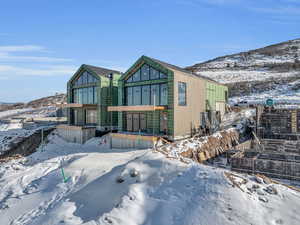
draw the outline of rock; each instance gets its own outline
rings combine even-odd
[[[268,202],[268,199],[266,197],[260,196],[259,195],[259,200],[266,203]]]
[[[132,169],[130,172],[130,176],[132,177],[136,177],[140,174],[139,173],[136,169]]]
[[[116,182],[119,183],[123,183],[125,181],[123,177],[119,176],[116,178]]]
[[[266,194],[261,190],[263,189],[257,189],[256,191],[258,195],[261,195],[262,196]]]
[[[263,184],[264,182],[263,178],[256,176],[255,179],[256,182],[260,184]]]
[[[274,187],[270,185],[271,186],[268,186],[265,188],[263,190],[270,194],[272,194],[277,195],[278,193],[277,189]]]

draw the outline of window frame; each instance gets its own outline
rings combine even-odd
[[[132,73],[130,75],[125,81],[125,83],[132,83],[139,82],[150,81],[163,79],[167,79],[168,77],[167,73],[160,71],[162,70],[157,69],[150,65],[146,63],[143,63],[138,69]],[[143,67],[144,67],[147,66],[148,68],[148,79],[143,79],[142,73],[143,71]],[[151,76],[152,74],[152,70],[158,71],[156,72],[158,73],[157,77],[152,78]],[[139,80],[134,80],[133,78],[134,76],[138,71],[139,73]]]
[[[178,106],[187,106],[187,86],[186,82],[178,81],[178,100],[177,98],[178,102]],[[180,89],[181,88],[180,85],[183,85],[184,89],[184,103],[181,103],[181,99],[180,99],[181,97],[180,92],[181,94]]]

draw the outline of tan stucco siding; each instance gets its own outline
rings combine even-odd
[[[174,69],[174,139],[185,136],[190,135],[192,126],[194,128],[198,128],[200,124],[200,118],[201,112],[205,112],[206,88],[206,81],[197,77],[188,75],[182,72],[176,71]],[[178,106],[178,82],[186,82],[186,96],[187,106]]]

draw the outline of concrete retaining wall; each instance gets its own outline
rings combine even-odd
[[[136,139],[132,139],[128,138],[129,139],[123,138],[122,138],[111,136],[110,139],[111,137],[112,144],[112,148],[125,149],[135,148],[138,149],[143,149],[152,148],[153,146],[153,141],[149,140],[144,140],[140,139],[137,137]]]
[[[18,142],[14,143],[11,144],[10,149],[6,151],[1,155],[0,154],[0,159],[4,159],[4,158],[16,155],[20,155],[25,156],[29,155],[36,151],[36,150],[39,146],[41,144],[42,138],[42,130],[38,130],[30,136],[29,137],[25,137]],[[43,131],[44,141],[50,133],[50,132],[54,130],[54,128],[52,128]]]
[[[93,137],[95,137],[96,133],[96,128],[94,127],[84,128],[72,129],[72,126],[59,126],[57,127],[58,135],[68,142],[78,143],[80,144],[84,144],[85,142]],[[74,128],[76,128],[75,126]]]

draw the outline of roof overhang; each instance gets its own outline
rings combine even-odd
[[[166,108],[166,106],[161,106],[145,105],[138,105],[136,106],[110,106],[108,107],[108,111],[120,111],[118,112],[127,111],[148,111],[165,110]]]

